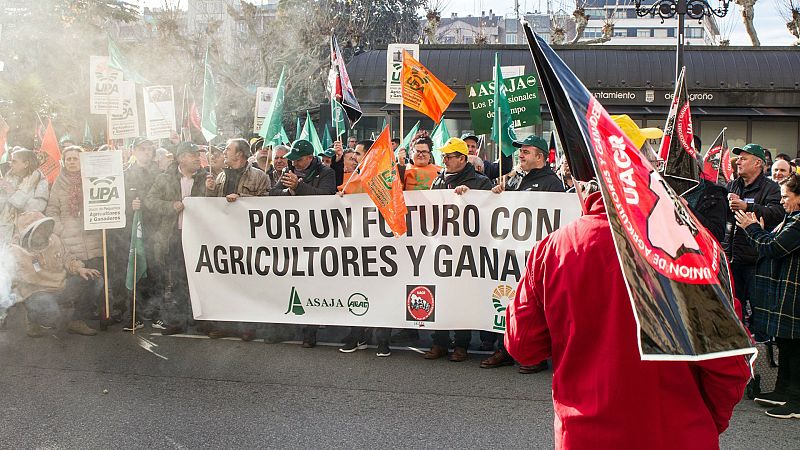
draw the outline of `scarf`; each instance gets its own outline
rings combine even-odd
[[[80,171],[75,172],[71,172],[64,170],[63,172],[67,186],[67,192],[68,196],[67,198],[68,214],[73,217],[80,217],[83,204],[83,196],[81,175]]]

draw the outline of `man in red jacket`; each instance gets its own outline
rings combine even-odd
[[[527,263],[527,270],[507,311],[506,347],[511,356],[522,364],[533,364],[552,356],[553,364],[553,398],[555,413],[555,442],[557,448],[671,449],[711,449],[719,447],[719,434],[727,428],[734,407],[741,398],[750,373],[745,357],[738,356],[698,362],[642,361],[639,354],[637,328],[628,293],[618,261],[601,193],[593,193],[586,198],[587,214],[544,238],[533,250]]]

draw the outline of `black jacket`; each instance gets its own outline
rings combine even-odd
[[[506,186],[506,190],[511,191],[533,191],[556,192],[564,192],[564,186],[561,180],[549,166],[545,166],[539,169],[533,169],[527,173],[524,177],[518,173],[507,181]]]
[[[696,188],[684,195],[690,209],[704,227],[708,229],[719,242],[723,242],[725,237],[726,220],[729,209],[728,205],[727,196],[728,192],[726,187],[713,183],[702,180],[700,185]]]
[[[150,167],[142,167],[137,164],[132,164],[124,173],[126,207],[127,211],[126,218],[127,222],[126,227],[128,240],[130,237],[130,226],[132,225],[133,217],[132,202],[138,197],[142,204],[142,215],[143,225],[145,229],[154,229],[152,224],[157,223],[156,218],[159,212],[153,211],[148,211],[145,199],[156,178],[159,174],[158,168],[155,164],[151,164]]]
[[[780,190],[779,185],[762,174],[748,186],[744,186],[744,180],[740,177],[728,184],[727,189],[729,193],[737,194],[742,200],[748,201],[747,212],[754,212],[759,219],[763,217],[766,230],[772,230],[783,219],[785,211],[780,204]],[[749,245],[744,231],[736,226],[735,214],[728,208],[727,217],[727,227],[725,241],[723,245],[730,262],[742,264],[755,264],[758,256],[756,249]],[[752,203],[747,200],[752,199]]]
[[[336,193],[335,175],[334,170],[326,166],[317,158],[313,158],[311,163],[306,172],[307,174],[298,184],[295,191],[295,195],[303,196],[314,195],[332,195]],[[270,192],[270,196],[286,196],[291,194],[285,186],[279,180]]]
[[[491,190],[492,184],[489,178],[475,171],[474,167],[471,163],[467,163],[461,172],[445,177],[446,170],[442,170],[434,181],[432,185],[431,189],[454,189],[459,186],[464,185],[471,189],[480,190]]]

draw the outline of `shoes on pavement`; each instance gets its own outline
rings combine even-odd
[[[754,402],[762,406],[770,407],[783,406],[786,404],[786,395],[782,393],[778,392],[770,392],[768,393],[762,393],[754,398]]]
[[[514,365],[514,361],[508,353],[501,349],[498,349],[489,357],[481,361],[480,366],[482,368],[495,368],[505,366],[509,366]]]
[[[68,333],[81,335],[86,336],[93,336],[97,334],[97,330],[90,327],[84,322],[79,320],[73,320],[68,323],[67,329]]]
[[[312,348],[316,346],[316,339],[310,339],[304,338],[303,342],[302,343],[302,348]]]
[[[423,355],[424,359],[433,360],[438,359],[442,357],[447,356],[448,352],[448,348],[438,345],[434,345]]]
[[[778,418],[785,419],[789,419],[793,418],[800,419],[800,402],[787,402],[785,405],[770,409],[765,412],[768,416]]]
[[[28,337],[35,338],[44,337],[44,327],[36,323],[28,321],[26,333]]]
[[[129,331],[138,330],[144,328],[144,323],[141,321],[137,320],[134,324],[123,327],[123,331]]]
[[[413,343],[419,340],[419,331],[415,329],[402,329],[391,337],[391,341],[397,343]]]
[[[307,326],[303,328],[303,337],[302,348],[312,348],[316,346],[317,340],[317,334],[318,326]]]
[[[255,331],[253,330],[246,330],[241,333],[240,337],[242,341],[247,342],[253,341],[255,338]]]
[[[175,324],[176,325],[167,325],[161,332],[162,335],[173,335],[180,334],[184,333],[186,329],[183,325],[179,325]]]
[[[467,349],[463,347],[455,347],[453,352],[448,359],[452,362],[461,362],[467,360],[468,356]]]
[[[531,365],[520,365],[518,371],[521,374],[532,374],[548,370],[548,364],[547,359],[537,364]]]
[[[350,353],[354,352],[358,350],[363,350],[367,348],[367,343],[363,340],[352,340],[339,348],[339,351],[343,353]]]
[[[156,320],[151,323],[151,327],[155,329],[159,329],[162,330],[166,329],[166,327],[165,323],[161,320]]]
[[[381,357],[387,357],[391,355],[391,352],[390,347],[388,342],[379,342],[377,348],[376,356]]]

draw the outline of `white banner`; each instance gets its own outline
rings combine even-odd
[[[145,112],[146,134],[147,138],[151,139],[170,138],[172,132],[177,132],[175,108],[173,88],[171,85],[155,86],[143,87],[143,103]]]
[[[194,317],[201,320],[365,326],[400,328],[505,330],[505,308],[515,292],[533,244],[552,231],[577,218],[581,211],[575,194],[471,191],[460,197],[449,191],[406,191],[408,234],[395,239],[367,194],[336,196],[242,198],[231,204],[220,198],[186,198],[183,220],[183,246]]]
[[[402,50],[408,51],[414,58],[419,59],[419,44],[388,44],[387,49],[386,104],[402,104],[401,74],[402,72]]]
[[[134,81],[124,81],[120,83],[120,95],[122,108],[119,113],[113,113],[108,116],[108,126],[110,139],[119,139],[134,138],[140,136],[139,129],[139,124],[138,111],[136,97],[136,86]]]
[[[103,152],[85,152],[80,154],[81,171],[83,195],[84,229],[88,230],[124,228],[126,223],[125,189],[124,184],[122,151],[105,151]]]
[[[108,56],[90,56],[90,114],[103,114],[118,113],[122,109],[120,94],[120,84],[123,80],[123,76],[122,72],[108,67]]]
[[[277,89],[272,87],[257,87],[254,115],[254,123],[253,130],[254,134],[259,132],[263,122],[268,113],[276,93]]]

